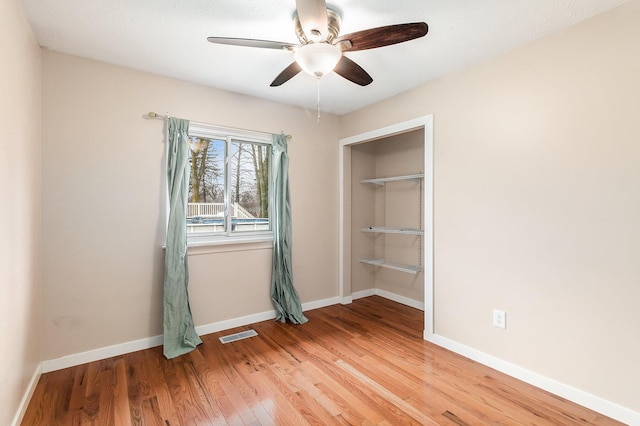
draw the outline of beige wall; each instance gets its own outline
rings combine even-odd
[[[435,333],[639,412],[640,302],[640,92],[640,2],[636,0],[551,36],[344,117],[342,138],[428,114],[434,113]],[[493,307],[507,312],[507,330],[492,327],[491,322]]]
[[[164,153],[164,125],[162,121],[145,119],[143,115],[151,111],[224,126],[274,133],[282,131],[294,135],[289,144],[293,221],[294,281],[303,303],[337,296],[337,223],[338,211],[337,178],[339,119],[325,113],[318,124],[313,112],[53,52],[45,51],[43,85],[43,337],[44,359],[50,359],[162,334],[162,312],[164,193],[163,169]],[[252,250],[238,251],[238,247],[214,250],[194,250],[189,259],[191,306],[197,326],[271,310],[270,292],[271,249],[252,246]]]
[[[0,335],[4,337],[0,350],[0,425],[10,424],[27,389],[28,384],[36,372],[40,358],[40,197],[41,193],[40,170],[40,145],[41,75],[40,50],[33,36],[18,0],[0,1],[0,91],[0,126],[2,133],[0,140],[0,243]]]

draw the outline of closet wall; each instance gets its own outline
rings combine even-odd
[[[360,262],[364,258],[384,258],[392,262],[420,265],[424,238],[419,236],[413,235],[362,232],[362,229],[371,226],[383,226],[421,228],[421,209],[424,180],[416,181],[412,180],[389,182],[382,186],[360,182],[367,179],[424,173],[424,130],[420,129],[353,146],[351,152],[351,292],[356,293],[373,289],[383,290],[422,303],[424,302],[424,282],[423,271],[414,274],[378,267]]]

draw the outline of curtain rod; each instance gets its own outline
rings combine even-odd
[[[156,119],[161,119],[166,120],[170,118],[170,116],[168,115],[164,115],[158,114],[154,112],[148,112],[147,115],[149,118]],[[287,140],[291,140],[292,138],[292,136],[290,135],[286,135]],[[241,130],[245,130],[243,129],[238,129]]]

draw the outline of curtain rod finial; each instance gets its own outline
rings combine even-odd
[[[146,117],[153,119],[169,119],[169,117],[168,113],[165,115],[161,115],[151,111],[146,114]]]

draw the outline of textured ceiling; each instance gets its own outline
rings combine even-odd
[[[269,87],[270,82],[293,60],[291,52],[211,44],[206,41],[207,36],[242,37],[298,43],[291,23],[296,0],[23,0],[25,11],[41,46],[62,52],[284,103],[312,109],[316,107],[316,78],[302,73],[280,87]],[[360,87],[332,73],[323,77],[320,83],[322,111],[341,115],[358,109],[479,61],[546,35],[628,1],[624,0],[429,0],[335,0],[327,3],[342,14],[342,34],[369,28],[399,23],[425,21],[430,27],[426,37],[397,45],[346,54],[373,76],[374,82],[367,87]]]

